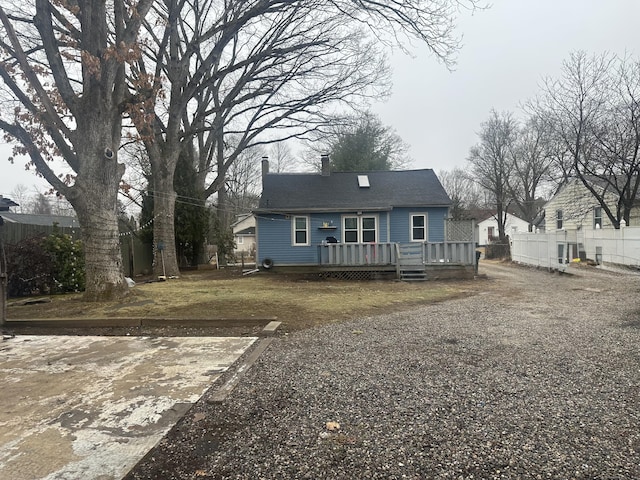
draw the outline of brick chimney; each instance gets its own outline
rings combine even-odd
[[[268,156],[263,156],[262,159],[261,163],[262,169],[262,178],[264,178],[269,172],[269,163]]]
[[[324,176],[329,176],[330,174],[330,166],[329,155],[327,154],[322,154],[321,157],[321,175]]]

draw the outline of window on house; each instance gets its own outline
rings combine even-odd
[[[240,244],[239,245],[244,243],[244,238],[245,237],[240,236],[236,237],[236,244]]]
[[[309,245],[309,221],[308,217],[304,216],[297,216],[293,218],[293,246],[300,246]]]
[[[358,217],[344,217],[344,226],[343,230],[344,234],[344,243],[358,243]]]
[[[344,243],[368,243],[377,241],[377,218],[374,216],[345,216],[343,219],[343,239]]]
[[[495,238],[496,237],[495,232],[495,227],[491,226],[489,226],[488,229],[488,239],[489,241],[493,241]]]
[[[559,230],[563,228],[563,211],[560,209],[556,211],[556,229]]]
[[[376,242],[376,221],[375,217],[362,217],[362,243],[369,243]]]
[[[593,212],[594,218],[594,229],[597,228],[602,228],[602,208],[600,207],[594,207],[594,214]]]
[[[418,241],[422,242],[426,241],[427,237],[427,229],[426,214],[415,214],[411,216],[411,241]]]

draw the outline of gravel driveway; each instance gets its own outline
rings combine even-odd
[[[578,275],[562,275],[507,265],[482,263],[480,268],[489,278],[472,283],[467,297],[396,314],[374,317],[303,331],[275,340],[224,404],[208,404],[205,396],[127,479],[452,479],[537,478],[640,479],[640,338],[639,277],[578,268]]]

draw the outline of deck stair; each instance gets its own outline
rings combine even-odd
[[[398,245],[397,259],[398,265],[398,278],[403,281],[423,281],[427,280],[426,270],[424,261],[422,244],[418,243],[414,243],[412,244],[402,244]]]

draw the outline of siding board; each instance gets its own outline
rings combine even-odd
[[[310,227],[309,232],[310,246],[293,246],[292,241],[292,216],[278,214],[258,215],[256,219],[258,236],[257,244],[258,264],[268,258],[276,265],[316,265],[319,261],[318,247],[329,237],[335,237],[340,243],[342,239],[342,218],[346,215],[353,216],[359,213],[355,212],[338,212],[316,213],[308,215]],[[429,242],[439,242],[444,241],[445,233],[445,218],[448,212],[447,208],[439,207],[437,208],[398,208],[388,212],[373,212],[361,211],[362,216],[375,215],[377,219],[378,230],[377,235],[378,243],[392,242],[403,243],[408,243],[410,238],[410,215],[417,213],[427,213],[427,233]],[[351,262],[351,258],[358,257],[355,253],[348,258],[342,259],[345,264]],[[325,224],[331,225],[336,228],[325,227]],[[302,213],[295,216],[304,216]]]

